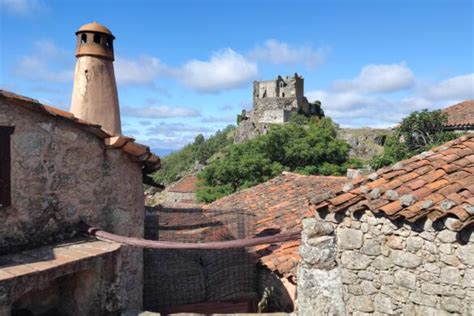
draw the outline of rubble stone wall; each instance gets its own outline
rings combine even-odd
[[[120,235],[143,237],[144,207],[141,164],[131,162],[130,157],[119,149],[107,149],[103,140],[72,123],[46,114],[34,112],[0,100],[0,125],[16,127],[11,137],[11,180],[12,206],[0,208],[0,255],[69,239],[77,234],[77,224],[82,221]],[[120,265],[121,263],[120,287],[123,291],[123,306],[127,308],[140,309],[142,304],[142,281],[143,267],[141,250],[122,247]]]
[[[161,203],[167,205],[175,203],[195,203],[196,201],[196,193],[192,192],[177,192],[165,191],[160,193],[160,197],[162,197],[156,202]]]
[[[333,306],[341,305],[336,295],[316,295],[315,289],[342,288],[344,308],[334,314],[341,315],[349,314],[360,315],[366,313],[373,314],[434,315],[472,315],[474,303],[474,235],[471,230],[458,233],[445,229],[436,230],[428,219],[424,224],[412,225],[393,222],[384,217],[376,217],[373,213],[367,212],[358,219],[346,217],[338,224],[335,220],[327,234],[317,237],[312,237],[321,225],[328,225],[328,221],[311,220],[314,227],[305,229],[301,251],[303,259],[298,276],[299,308],[303,315],[310,315],[313,310],[328,300],[333,300]]]

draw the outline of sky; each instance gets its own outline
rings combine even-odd
[[[115,36],[115,69],[121,110],[123,133],[156,150],[176,150],[190,142],[200,133],[208,136],[230,124],[235,124],[237,114],[252,107],[252,82],[297,73],[305,78],[305,96],[311,101],[320,100],[326,114],[342,127],[391,127],[414,110],[442,108],[467,99],[474,99],[474,1],[461,0],[307,1],[292,0],[162,1],[140,0],[91,1],[0,0],[0,88],[33,98],[62,109],[69,110],[75,59],[75,32],[83,24],[96,21],[108,27]]]

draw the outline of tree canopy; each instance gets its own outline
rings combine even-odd
[[[398,126],[393,134],[387,137],[384,146],[384,153],[373,158],[371,162],[371,166],[376,169],[388,165],[392,164],[420,153],[457,137],[456,133],[444,131],[443,127],[447,120],[447,115],[440,110],[430,111],[423,109],[424,110],[414,112],[402,120],[401,124]]]
[[[153,177],[155,181],[166,184],[172,183],[184,174],[192,170],[196,162],[204,164],[212,156],[227,146],[233,143],[232,132],[236,126],[230,125],[221,131],[218,131],[212,136],[207,139],[201,134],[197,135],[193,143],[187,145],[182,149],[163,158],[161,169],[154,173]]]
[[[225,149],[222,157],[213,161],[198,175],[199,179],[197,195],[198,199],[205,202],[210,202],[223,196],[268,180],[286,170],[306,174],[343,175],[351,162],[348,158],[349,146],[345,141],[336,139],[336,131],[332,121],[328,118],[310,120],[307,125],[297,124],[298,120],[294,120],[293,123],[272,126],[267,134],[240,144],[231,145]]]

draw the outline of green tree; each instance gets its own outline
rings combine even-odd
[[[456,133],[444,131],[443,127],[447,121],[447,115],[440,110],[430,111],[423,109],[424,110],[414,112],[402,120],[401,124],[397,127],[393,134],[387,137],[384,146],[384,153],[373,158],[370,164],[373,168],[377,169],[381,167],[386,166],[420,153],[457,137]]]
[[[252,140],[227,147],[222,158],[211,162],[198,176],[200,180],[198,184],[197,197],[202,201],[209,202],[223,196],[268,180],[285,170],[299,172],[307,174],[329,174],[340,175],[344,173],[348,159],[349,145],[345,142],[336,138],[336,132],[331,120],[327,118],[315,121],[310,121],[308,125],[294,123],[273,126],[268,133]]]
[[[174,182],[181,176],[191,171],[196,161],[202,163],[206,163],[209,158],[227,146],[233,143],[232,131],[236,128],[232,125],[230,125],[221,131],[218,131],[212,136],[207,139],[201,134],[197,135],[193,143],[187,145],[182,149],[167,156],[162,159],[162,165],[161,169],[154,173],[153,177],[156,182],[167,184]]]

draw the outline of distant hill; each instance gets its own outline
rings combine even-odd
[[[205,165],[210,158],[222,150],[233,142],[235,126],[229,125],[221,131],[219,130],[213,135],[206,139],[202,134],[197,135],[192,143],[187,145],[181,149],[176,151],[168,150],[164,152],[167,155],[161,155],[162,161],[162,165],[161,169],[154,173],[153,176],[154,180],[160,183],[167,185],[176,181],[188,174],[198,171]],[[165,149],[158,149],[157,153],[161,150],[167,150]]]
[[[173,149],[161,148],[152,148],[151,151],[156,154],[161,158],[163,158],[167,156],[173,152],[178,150]]]

